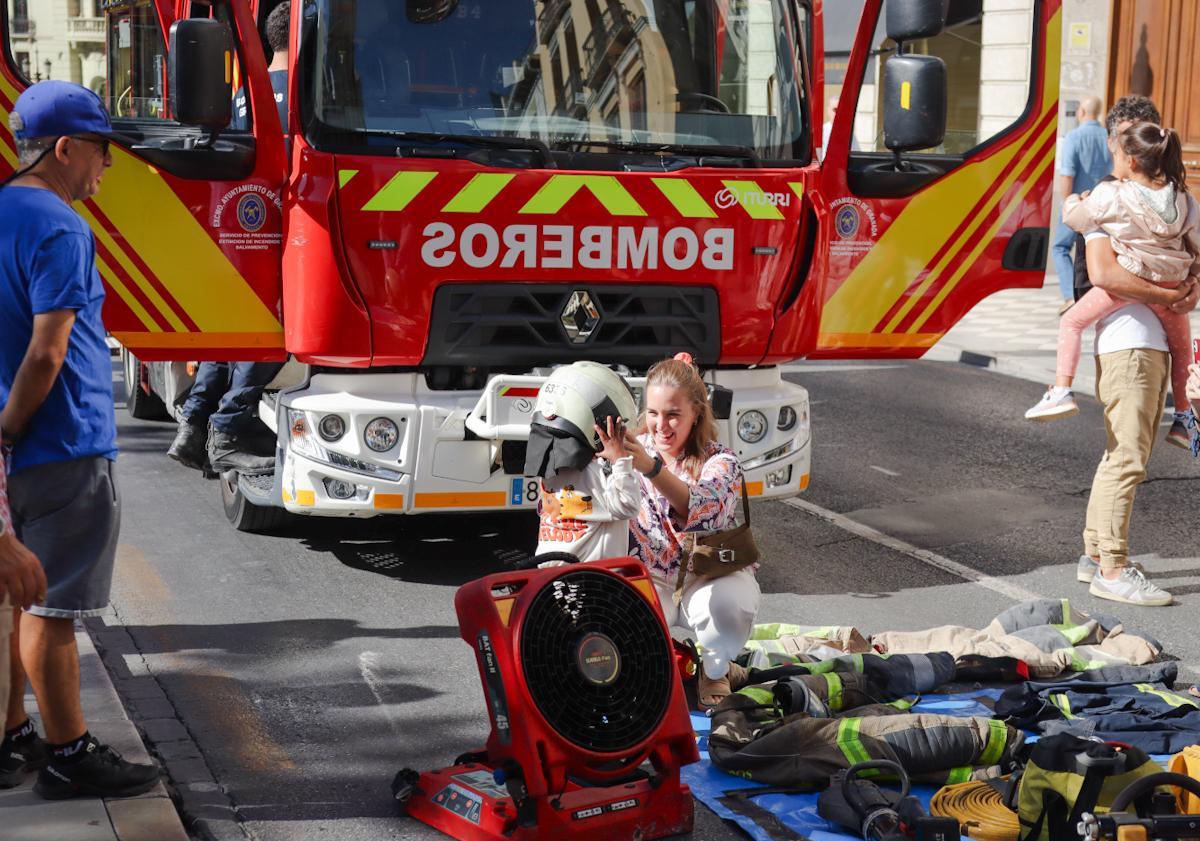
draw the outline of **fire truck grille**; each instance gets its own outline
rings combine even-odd
[[[491,368],[543,365],[580,359],[626,364],[632,367],[647,366],[678,350],[689,350],[700,364],[715,364],[720,354],[720,323],[718,295],[712,288],[629,284],[618,285],[494,283],[442,285],[435,293],[428,348],[422,365],[483,365]]]

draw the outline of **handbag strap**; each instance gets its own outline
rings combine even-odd
[[[694,534],[685,535],[685,540],[690,539],[691,547],[681,558],[679,572],[675,583],[674,596],[677,605],[681,602],[681,598],[686,576],[690,562],[690,557],[695,547],[696,538]],[[747,486],[744,474],[741,486],[741,494],[743,506],[745,526],[750,527],[750,510]]]

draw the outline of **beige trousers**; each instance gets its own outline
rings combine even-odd
[[[1089,498],[1083,539],[1085,553],[1100,560],[1101,567],[1107,569],[1125,567],[1128,563],[1128,530],[1136,488],[1147,477],[1146,469],[1159,429],[1169,383],[1170,358],[1167,352],[1148,349],[1132,349],[1097,356],[1096,396],[1103,405],[1107,440],[1106,449],[1095,474]]]

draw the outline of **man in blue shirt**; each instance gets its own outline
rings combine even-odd
[[[120,502],[112,467],[117,454],[111,360],[100,315],[105,294],[95,265],[95,244],[91,230],[70,204],[94,196],[112,159],[108,149],[112,126],[98,96],[83,87],[60,81],[44,81],[29,88],[17,99],[10,117],[21,169],[0,189],[0,365],[0,428],[10,468],[9,499],[16,536],[41,560],[48,584],[46,600],[21,614],[18,631],[23,672],[15,667],[7,707],[20,710],[26,674],[33,686],[47,737],[43,746],[30,720],[7,721],[0,761],[7,774],[17,775],[42,765],[34,790],[48,800],[80,796],[130,796],[149,790],[158,780],[157,766],[131,764],[92,737],[82,714],[74,619],[100,614],[107,608],[120,518]]]
[[[1091,189],[1111,171],[1112,161],[1107,142],[1107,132],[1099,122],[1102,106],[1098,97],[1087,97],[1080,102],[1075,114],[1080,124],[1066,136],[1055,180],[1055,191],[1060,201],[1073,193],[1079,194]],[[1077,244],[1077,234],[1059,219],[1052,250],[1063,302],[1060,313],[1064,313],[1074,301],[1074,268],[1071,255],[1072,247]]]

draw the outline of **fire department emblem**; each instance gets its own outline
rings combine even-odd
[[[860,227],[861,221],[858,209],[853,204],[844,204],[837,212],[835,218],[835,228],[838,235],[843,239],[851,239],[856,235]]]
[[[265,203],[261,197],[254,193],[246,193],[239,200],[236,207],[236,214],[239,224],[246,232],[253,233],[262,228],[266,221],[266,208]]]

